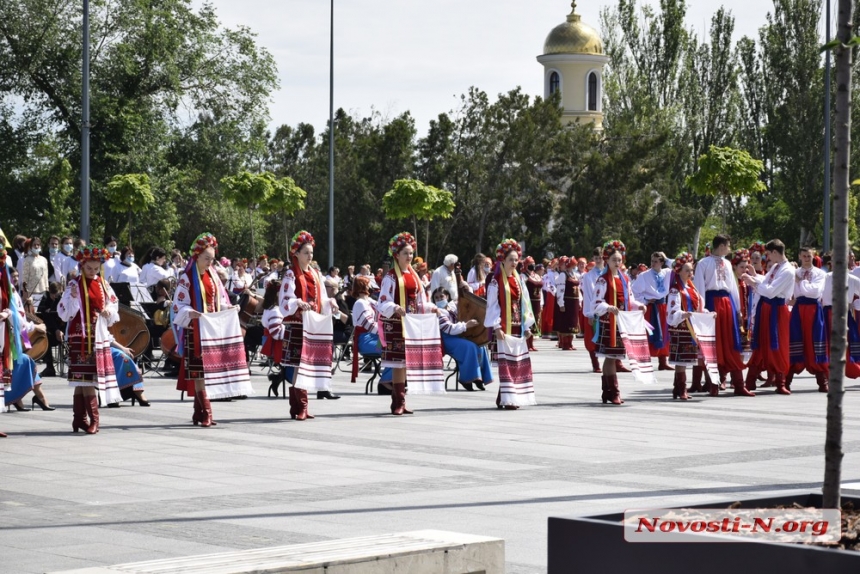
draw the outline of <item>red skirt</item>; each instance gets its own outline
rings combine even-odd
[[[281,365],[286,366],[299,367],[301,361],[301,357],[303,345],[303,322],[284,322],[285,330],[284,337],[282,343]]]
[[[555,301],[555,295],[545,290],[545,297],[543,311],[541,318],[541,333],[546,335],[553,332],[553,310],[556,306]]]
[[[785,305],[780,305],[778,311],[778,322],[777,326],[778,348],[772,350],[771,345],[770,325],[771,321],[771,304],[768,299],[762,298],[760,305],[760,312],[755,316],[758,324],[758,348],[754,349],[749,362],[749,367],[760,372],[767,371],[772,374],[788,375],[790,369],[789,352],[790,328],[789,330],[790,313]]]
[[[626,357],[626,352],[621,335],[618,329],[618,322],[616,321],[615,331],[616,343],[613,347],[611,343],[611,331],[609,318],[611,314],[607,313],[600,317],[599,322],[600,336],[598,341],[596,353],[607,358],[611,358],[622,359]]]
[[[283,341],[273,339],[268,329],[263,330],[265,341],[262,346],[260,353],[274,360],[279,360],[283,353]]]

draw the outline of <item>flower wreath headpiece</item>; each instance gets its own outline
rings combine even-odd
[[[93,244],[94,245],[87,245],[79,247],[76,252],[75,257],[77,261],[82,263],[88,261],[97,261],[103,264],[110,256],[109,252],[101,246]]]
[[[766,250],[765,249],[765,243],[764,243],[760,241],[756,241],[750,246],[749,251],[752,252],[758,252],[762,254],[764,254]]]
[[[744,248],[739,249],[735,250],[732,256],[732,266],[737,265],[743,261],[749,261],[750,257],[750,251]]]
[[[192,244],[189,251],[189,256],[194,257],[198,256],[206,249],[210,247],[217,251],[218,243],[214,235],[208,232],[204,232],[197,237]]]
[[[301,230],[294,235],[291,240],[290,251],[290,255],[296,255],[301,248],[306,244],[310,244],[313,247],[315,247],[315,241],[312,235],[307,230]]]
[[[394,256],[403,248],[408,245],[412,246],[413,250],[417,250],[417,243],[412,235],[407,232],[401,232],[394,236],[389,241],[389,247],[388,251],[391,256]]]
[[[689,252],[680,252],[675,258],[672,267],[673,271],[677,274],[686,263],[694,263],[694,256]]]
[[[620,252],[622,256],[622,260],[626,254],[626,247],[622,241],[618,240],[611,240],[604,243],[603,248],[603,256],[604,260],[609,258],[612,254],[616,252]]]
[[[496,259],[502,262],[510,251],[516,251],[521,258],[522,254],[522,250],[517,241],[511,238],[503,240],[496,248]]]

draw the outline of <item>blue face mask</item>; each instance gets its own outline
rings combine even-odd
[[[51,255],[56,255],[59,251],[59,249],[55,247],[51,247],[50,246],[49,251]]]
[[[441,300],[435,302],[437,307],[439,307],[441,309],[446,309],[448,304],[447,300]]]
[[[127,256],[126,259],[127,262],[130,263],[134,263],[135,259],[135,257],[133,256]]]
[[[71,253],[73,248],[73,245],[71,244],[63,244],[62,248],[65,253]]]
[[[113,255],[116,251],[116,246],[111,246],[113,247],[107,247],[108,252]]]

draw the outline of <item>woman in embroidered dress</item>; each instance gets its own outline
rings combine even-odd
[[[194,242],[191,247],[189,260],[184,271],[179,277],[173,301],[173,324],[177,334],[176,339],[178,343],[177,352],[182,358],[176,390],[184,391],[190,396],[194,396],[194,412],[192,418],[193,425],[207,427],[218,425],[213,419],[211,404],[205,387],[204,368],[200,339],[199,318],[204,313],[213,313],[230,308],[229,298],[221,280],[213,269],[218,243],[214,235],[203,232]]]
[[[531,256],[527,256],[524,261],[525,270],[524,275],[526,285],[530,301],[536,320],[536,329],[540,324],[540,319],[543,306],[543,281],[542,277],[538,272],[535,265],[535,261]],[[528,339],[529,352],[535,352],[538,350],[534,346],[534,338],[531,334]],[[544,268],[541,264],[540,269]]]
[[[393,374],[391,411],[393,415],[413,414],[406,407],[406,353],[402,317],[408,313],[437,313],[437,308],[430,302],[429,297],[411,266],[412,259],[417,246],[415,239],[408,232],[401,232],[389,241],[389,253],[396,260],[390,270],[383,276],[377,309],[382,318],[383,332],[380,339],[385,341],[382,353],[382,366],[393,369]]]
[[[316,418],[308,412],[308,398],[307,390],[295,387],[296,378],[301,360],[304,334],[302,313],[309,310],[322,314],[332,313],[334,318],[338,318],[340,313],[336,302],[328,297],[325,290],[321,273],[312,266],[315,243],[313,236],[308,232],[303,230],[293,236],[290,249],[292,266],[285,271],[279,296],[280,305],[285,327],[282,359],[281,363],[284,376],[290,376],[291,385],[289,389],[290,413],[292,419],[303,420]]]
[[[432,294],[433,301],[439,309],[439,321],[444,353],[454,358],[458,367],[458,381],[467,391],[473,391],[475,385],[481,390],[486,390],[484,385],[494,382],[490,364],[489,355],[485,346],[479,346],[470,340],[459,336],[472,327],[479,325],[478,321],[473,319],[466,322],[458,322],[458,315],[457,304],[450,301],[450,293],[443,287],[439,287]]]
[[[70,386],[74,387],[72,432],[82,429],[89,435],[99,432],[99,404],[97,392],[103,388],[107,405],[121,400],[110,352],[110,347],[113,339],[106,329],[119,320],[117,299],[112,289],[100,274],[104,261],[110,257],[108,251],[100,246],[91,245],[79,247],[76,254],[80,269],[78,276],[70,281],[57,308],[59,318],[67,323],[67,337],[69,352],[68,380]]]
[[[622,404],[617,377],[616,362],[626,357],[626,353],[618,327],[616,317],[618,311],[627,311],[635,309],[645,310],[646,306],[635,300],[628,278],[620,271],[626,248],[620,240],[612,240],[603,245],[603,257],[607,264],[606,271],[596,280],[593,314],[599,318],[598,327],[599,331],[596,355],[604,359],[602,370],[602,403]]]
[[[487,309],[484,322],[485,327],[492,329],[496,345],[507,337],[527,338],[534,323],[534,318],[524,281],[515,270],[522,252],[518,243],[512,239],[506,239],[496,247],[496,266],[487,289]],[[517,382],[513,381],[514,391],[502,394],[502,385],[505,381],[501,377],[496,402],[498,409],[517,410],[521,404],[535,404],[533,388],[530,383],[528,391],[521,398],[516,391]]]
[[[467,282],[473,293],[477,296],[482,297],[486,297],[486,280],[491,271],[491,260],[481,252],[474,256],[472,265],[467,275]]]
[[[576,269],[576,259],[563,256],[558,259],[558,272],[555,282],[556,290],[555,294],[556,302],[554,309],[553,329],[558,333],[558,346],[563,350],[576,350],[573,343],[575,333],[579,332],[580,296],[580,277]]]
[[[353,348],[351,382],[355,384],[359,371],[359,356],[380,356],[382,351],[378,330],[379,315],[376,302],[370,296],[371,287],[370,278],[363,276],[355,276],[352,282],[351,294],[355,301],[352,309],[353,331]],[[377,387],[379,394],[391,394],[392,369],[384,368],[380,376],[380,380]],[[385,393],[381,389],[385,389]]]
[[[673,389],[673,399],[689,400],[686,389],[686,370],[688,366],[701,369],[701,361],[697,344],[691,332],[688,320],[692,312],[704,312],[703,301],[692,281],[694,255],[688,252],[682,252],[674,260],[669,281],[669,292],[667,304],[667,318],[669,338],[669,347],[668,364],[675,367],[675,373]]]
[[[22,302],[12,283],[11,274],[12,268],[6,263],[6,252],[0,239],[0,331],[0,355],[2,355],[2,366],[0,366],[0,405],[14,405],[18,411],[29,411],[22,405],[22,398],[32,390],[34,394],[33,404],[39,404],[43,410],[56,410],[48,404],[41,387],[41,381],[36,369],[35,362],[25,354],[25,346],[23,339],[28,333],[37,330],[45,331],[45,325],[35,325],[27,319]],[[4,388],[8,385],[9,389],[4,394]],[[7,436],[0,432],[0,437]]]

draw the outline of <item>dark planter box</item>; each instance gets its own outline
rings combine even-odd
[[[845,573],[860,574],[860,552],[837,550],[813,546],[762,541],[740,542],[723,542],[629,543],[625,540],[622,523],[623,513],[585,517],[550,517],[548,524],[548,574],[612,574],[629,572],[639,574],[795,574],[830,574]],[[684,508],[726,508],[735,501],[741,502],[741,508],[759,508],[796,503],[808,507],[820,507],[823,497],[819,494],[802,493],[780,497],[732,500],[687,506]],[[853,501],[855,508],[860,508],[860,498],[842,496],[842,503]]]

